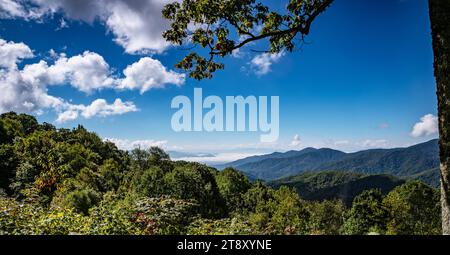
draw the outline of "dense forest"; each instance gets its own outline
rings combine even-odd
[[[340,200],[347,206],[351,206],[354,198],[362,192],[369,189],[377,189],[383,194],[387,194],[395,188],[405,183],[407,180],[390,175],[383,174],[375,175],[366,175],[352,172],[336,171],[325,171],[321,172],[310,172],[292,176],[267,183],[268,185],[274,188],[278,188],[282,186],[292,187],[296,189],[303,199],[316,201],[329,200]]]
[[[129,234],[133,235],[174,234],[308,234],[441,234],[441,219],[440,196],[437,190],[419,181],[398,182],[388,193],[378,189],[361,190],[350,203],[339,198],[314,200],[306,198],[306,192],[302,197],[302,188],[295,186],[290,187],[283,185],[269,186],[260,181],[251,181],[239,171],[229,167],[220,171],[202,164],[182,161],[172,161],[167,153],[156,147],[145,150],[121,151],[113,144],[80,126],[73,129],[57,129],[49,123],[39,124],[33,116],[11,112],[0,115],[0,234],[99,234],[116,235]],[[313,177],[317,188],[326,188],[329,176],[333,183],[341,184],[339,176],[326,174]],[[353,194],[352,186],[347,186],[349,194]],[[301,181],[313,178],[302,176]],[[362,176],[353,176],[355,181]]]

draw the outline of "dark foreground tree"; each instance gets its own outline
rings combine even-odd
[[[221,0],[186,0],[181,3],[178,2],[166,5],[163,11],[163,16],[171,22],[171,28],[162,35],[167,41],[180,45],[184,43],[202,47],[204,49],[186,55],[176,66],[188,72],[190,77],[200,80],[206,78],[212,78],[213,73],[219,69],[223,69],[225,65],[214,61],[219,57],[224,57],[233,53],[243,47],[257,41],[268,40],[270,46],[265,52],[274,54],[284,51],[292,52],[298,43],[302,43],[305,36],[309,34],[313,21],[332,4],[333,0],[289,0],[286,9],[283,13],[272,11],[265,5],[255,0],[241,0],[237,1]],[[437,87],[440,139],[442,219],[443,233],[450,235],[450,91],[450,0],[429,0],[433,45],[435,56],[435,72]],[[202,52],[206,57],[201,56]]]
[[[441,188],[442,220],[443,234],[450,234],[450,1],[446,0],[429,0],[429,7],[431,23],[434,55],[434,67],[437,86],[439,129],[440,136]]]

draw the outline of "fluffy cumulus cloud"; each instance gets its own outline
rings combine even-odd
[[[279,61],[285,54],[284,52],[274,53],[276,54],[268,53],[264,53],[257,55],[250,61],[250,65],[252,69],[257,74],[255,75],[261,76],[266,74],[270,72],[271,70],[271,66],[275,63]]]
[[[117,81],[112,77],[109,65],[106,62],[102,56],[92,52],[87,51],[82,54],[67,58],[63,53],[58,57],[54,64],[49,66],[46,61],[41,61],[35,64],[27,65],[24,68],[21,72],[24,78],[29,82],[35,84],[55,85],[68,83],[80,91],[87,93],[104,88],[112,88],[116,85]]]
[[[47,89],[45,85],[31,83],[24,78],[22,73],[16,68],[7,69],[0,70],[0,114],[7,111],[26,112],[34,112],[46,108],[50,108],[59,109],[64,103],[62,99],[52,96],[47,94]]]
[[[115,115],[121,115],[126,113],[139,111],[133,102],[124,102],[120,99],[116,99],[113,104],[108,104],[106,100],[102,99],[97,99],[89,105],[73,105],[71,104],[66,106],[66,110],[59,113],[58,118],[55,122],[63,123],[77,119],[80,115],[87,119],[97,116],[104,117]]]
[[[105,141],[108,141],[114,143],[119,149],[126,150],[132,150],[137,148],[146,149],[155,146],[164,148],[166,146],[167,142],[168,141],[163,140],[157,141],[159,140],[132,140],[124,139],[110,138],[106,138]]]
[[[24,112],[32,112],[36,113],[46,109],[53,109],[58,115],[57,122],[61,123],[77,119],[78,117],[91,118],[95,116],[105,117],[113,115],[119,115],[139,110],[132,102],[123,102],[120,98],[109,104],[105,99],[98,99],[87,105],[73,104],[63,99],[48,94],[48,86],[69,84],[78,90],[88,93],[104,88],[117,88],[123,79],[114,77],[111,73],[109,66],[100,55],[90,52],[68,58],[64,54],[56,55],[55,64],[49,65],[46,61],[25,65],[21,70],[17,64],[23,59],[33,57],[31,49],[23,43],[10,42],[0,39],[0,54],[1,58],[0,67],[0,113],[9,111]]]
[[[7,111],[29,112],[37,110],[41,108],[58,107],[62,104],[62,100],[47,94],[46,87],[31,83],[28,80],[23,74],[23,70],[19,70],[17,63],[24,59],[33,57],[33,53],[29,47],[23,43],[8,42],[0,38],[0,113]]]
[[[23,59],[30,58],[34,57],[33,56],[32,50],[25,44],[24,43],[20,43],[8,42],[0,38],[0,67],[7,68],[13,67],[19,62]],[[5,0],[0,0],[0,1],[4,1]]]
[[[162,32],[168,28],[168,23],[162,18],[161,11],[164,5],[174,0],[98,0],[94,1],[88,0],[0,0],[0,18],[9,18],[42,19],[55,13],[60,13],[70,20],[77,20],[92,23],[95,19],[103,22],[108,29],[114,36],[116,42],[124,48],[126,52],[130,53],[153,52],[163,52],[169,45],[162,37]]]
[[[79,112],[75,110],[67,110],[58,114],[58,118],[57,118],[56,122],[62,124],[60,123],[64,123],[75,120],[79,117]]]
[[[112,115],[118,115],[123,114],[129,112],[133,112],[137,111],[136,106],[131,102],[124,102],[120,99],[116,99],[113,104],[109,104],[103,99],[97,99],[88,106],[82,106],[80,110],[81,110],[83,117],[87,118],[91,118],[98,115],[104,117]]]
[[[162,32],[168,28],[168,24],[162,17],[161,11],[164,5],[174,1],[154,0],[132,0],[130,1],[120,0],[114,1],[107,1],[110,2],[107,6],[109,13],[104,18],[109,29],[113,32],[116,37],[116,42],[125,48],[128,53],[143,52],[150,51],[161,52],[165,50],[169,45],[163,37],[162,39]]]
[[[420,137],[432,135],[438,133],[438,117],[435,116],[431,114],[427,114],[420,119],[420,122],[416,123],[413,127],[412,131],[411,132],[411,136],[416,137]]]
[[[163,87],[168,84],[182,85],[185,80],[185,74],[180,74],[170,70],[169,71],[162,65],[160,61],[147,57],[139,59],[141,60],[133,64],[128,66],[124,71],[125,78],[120,82],[119,87],[121,89],[138,89],[142,93],[143,93],[153,88],[159,88]]]
[[[82,54],[68,58],[64,53],[57,56],[54,64],[50,65],[45,61],[41,61],[35,64],[26,65],[21,72],[24,79],[33,84],[44,84],[48,85],[69,84],[78,90],[87,93],[91,93],[97,90],[108,88],[124,90],[139,90],[143,93],[153,88],[162,88],[169,84],[182,85],[185,81],[185,75],[166,69],[160,61],[147,57],[142,58],[137,62],[130,65],[123,71],[125,77],[121,78],[113,75],[111,70],[104,58],[96,53],[87,51]]]

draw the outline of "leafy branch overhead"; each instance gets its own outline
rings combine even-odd
[[[177,63],[176,67],[188,72],[192,78],[199,80],[206,78],[212,78],[214,71],[225,68],[223,63],[216,62],[216,57],[224,57],[253,42],[268,39],[270,46],[265,52],[272,53],[278,53],[285,50],[289,52],[294,51],[296,38],[303,42],[304,37],[309,34],[311,25],[315,19],[330,6],[333,0],[290,0],[284,13],[280,13],[270,10],[268,6],[254,0],[186,0],[181,2],[176,2],[166,5],[163,11],[163,17],[171,22],[170,29],[163,33],[163,37],[168,41],[177,45],[187,44],[204,48],[204,54],[193,51],[186,55],[181,61]]]

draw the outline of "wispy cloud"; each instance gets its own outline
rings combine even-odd
[[[301,145],[301,141],[299,136],[297,133],[293,138],[290,144],[290,146],[295,147],[297,147]]]
[[[313,147],[320,148],[326,147],[324,148],[330,148],[347,152],[352,152],[370,149],[386,148],[403,147],[405,144],[397,144],[392,142],[387,139],[364,139],[352,140],[348,139],[336,140],[331,139],[315,144],[309,146]]]
[[[262,53],[258,55],[255,56],[250,62],[251,69],[255,72],[256,75],[261,76],[266,74],[270,72],[271,70],[272,65],[280,60],[285,54],[284,52],[281,52],[277,53]]]
[[[383,148],[388,147],[388,141],[384,139],[378,139],[374,140],[370,139],[367,139],[362,141],[356,144],[359,145],[363,148]]]
[[[175,160],[182,160],[186,161],[197,162],[212,165],[216,164],[216,165],[229,162],[248,157],[257,155],[261,155],[265,153],[253,153],[249,152],[245,153],[234,153],[230,152],[228,153],[223,152],[225,153],[218,153],[213,156],[207,157],[190,157],[178,158]]]

